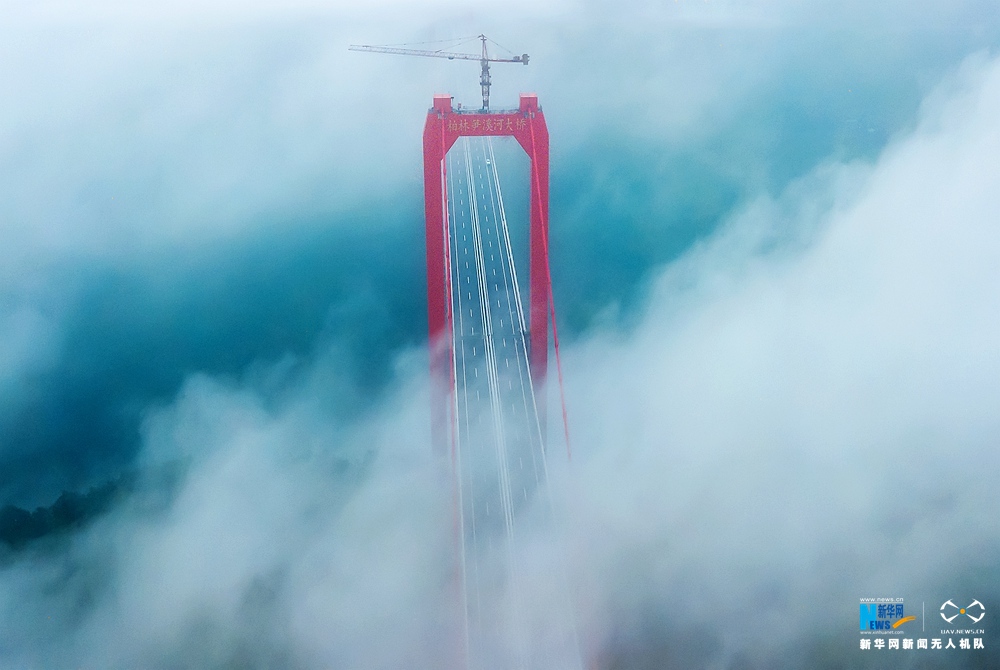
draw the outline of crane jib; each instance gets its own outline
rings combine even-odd
[[[491,84],[491,79],[489,71],[489,63],[522,63],[527,65],[529,60],[529,54],[514,55],[510,58],[501,58],[491,57],[488,53],[486,36],[481,34],[477,37],[482,41],[482,49],[480,54],[448,52],[443,49],[438,50],[414,49],[393,46],[363,45],[350,45],[348,50],[367,52],[430,57],[465,60],[475,60],[480,61],[482,70],[480,83],[482,88],[483,104],[482,111],[489,111],[489,91]]]

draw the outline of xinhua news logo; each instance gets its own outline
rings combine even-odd
[[[908,621],[916,620],[914,616],[906,616],[902,599],[881,599],[889,602],[860,602],[859,626],[861,631],[886,631],[897,629]]]

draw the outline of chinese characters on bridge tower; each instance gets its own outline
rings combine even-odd
[[[515,114],[507,115],[453,115],[447,122],[447,132],[494,134],[508,134],[525,130],[528,122],[523,116]]]

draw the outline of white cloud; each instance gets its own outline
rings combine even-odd
[[[777,200],[748,207],[721,234],[662,275],[645,320],[634,334],[594,339],[567,357],[580,480],[576,514],[598,566],[597,590],[604,605],[633,611],[651,605],[727,631],[727,645],[751,638],[769,645],[768,626],[803,603],[848,604],[865,593],[929,593],[1000,545],[1000,528],[993,513],[1000,501],[990,473],[997,471],[1000,397],[1000,193],[994,185],[1000,164],[1000,60],[967,59],[945,98],[926,103],[918,130],[892,144],[870,170],[859,166],[825,166]],[[803,630],[816,624],[803,616]]]
[[[560,490],[572,515],[573,573],[586,588],[580,609],[592,646],[612,645],[612,628],[638,621],[646,607],[685,612],[696,622],[724,626],[732,650],[787,608],[816,599],[845,605],[861,594],[936,585],[974,547],[997,547],[997,494],[988,475],[997,469],[1000,290],[998,213],[1000,62],[980,57],[966,62],[951,89],[928,102],[917,130],[891,145],[874,166],[826,164],[777,199],[752,202],[720,235],[662,274],[642,324],[633,332],[598,335],[567,353],[567,375],[577,452],[576,483]],[[164,511],[120,509],[77,537],[64,558],[36,555],[0,574],[0,629],[15,648],[14,661],[79,660],[120,668],[160,658],[225,660],[247,654],[286,654],[309,666],[400,667],[400,659],[425,658],[441,624],[442,562],[448,550],[445,490],[426,461],[425,398],[419,381],[399,392],[379,414],[348,430],[324,412],[322,373],[274,398],[258,389],[196,378],[146,427],[146,459],[187,458],[191,467]],[[174,82],[146,90],[155,50],[176,45],[151,45],[147,61],[114,65],[115,41],[77,69],[73,51],[52,58],[48,92],[4,117],[4,147],[16,147],[23,132],[71,139],[40,148],[47,165],[12,160],[5,172],[17,186],[7,226],[27,244],[114,254],[123,247],[140,256],[149,235],[193,233],[214,216],[239,228],[250,213],[289,203],[332,168],[331,149],[352,153],[361,129],[316,111],[360,105],[385,143],[372,160],[336,186],[354,195],[370,180],[399,142],[417,156],[420,119],[397,124],[396,95],[423,101],[430,76],[374,91],[369,83],[384,70],[314,41],[292,72],[276,66],[264,86],[236,86],[238,96],[261,96],[232,116],[215,108],[233,71],[192,57]],[[124,185],[137,163],[156,171],[152,195],[138,187],[134,204],[164,198],[151,222],[137,208],[118,218],[101,184]],[[45,342],[46,321],[33,311],[18,311],[2,322],[7,342]],[[265,138],[261,129],[304,125],[316,133]],[[901,561],[871,570],[856,547]],[[40,348],[0,363],[11,369],[49,350]],[[337,468],[367,475],[345,488]],[[265,158],[263,175],[232,167]],[[310,166],[279,186],[283,169]],[[251,192],[251,204],[229,202],[233,192]],[[241,54],[235,71],[258,76]],[[38,184],[56,187],[39,207]],[[173,66],[159,63],[157,77],[177,76]],[[99,201],[98,214],[87,213],[87,192]],[[102,143],[119,150],[86,157]],[[51,637],[31,637],[36,623]]]

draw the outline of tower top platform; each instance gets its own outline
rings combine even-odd
[[[471,109],[457,109],[453,107],[452,97],[446,94],[435,94],[433,100],[433,105],[430,111],[443,115],[456,113],[461,114],[495,115],[520,113],[526,115],[533,112],[541,111],[538,102],[538,96],[534,93],[520,93],[519,107],[515,109],[489,110],[487,111]]]

